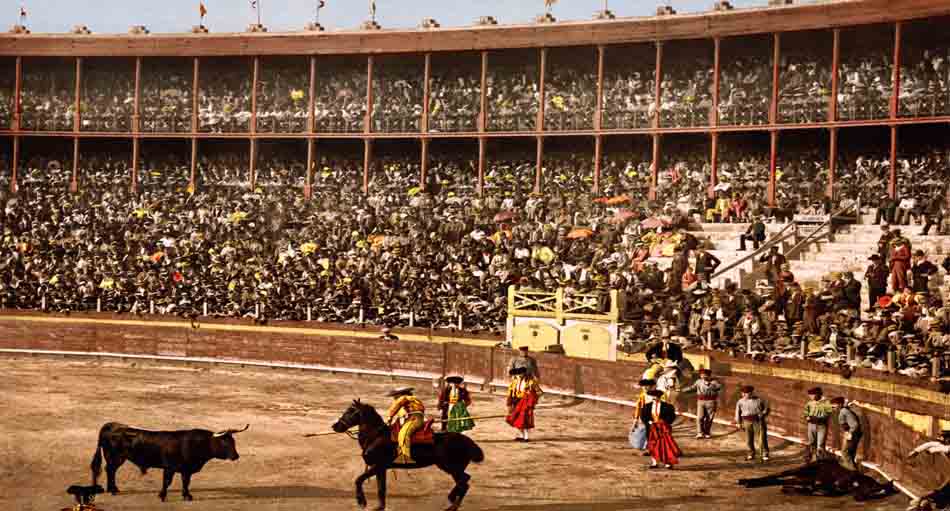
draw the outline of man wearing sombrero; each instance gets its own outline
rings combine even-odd
[[[507,400],[508,415],[505,421],[519,431],[519,435],[514,441],[529,442],[529,430],[534,428],[534,409],[543,392],[535,379],[529,375],[525,367],[515,367],[508,371],[512,379],[508,389]]]
[[[438,406],[441,412],[442,424],[443,431],[460,433],[474,428],[475,424],[470,415],[468,409],[472,401],[469,393],[463,385],[464,379],[460,376],[451,376],[446,378],[446,383],[438,397]]]
[[[388,416],[390,424],[398,416],[405,416],[398,435],[398,456],[395,463],[408,464],[414,463],[410,451],[412,434],[424,426],[424,418],[425,408],[422,402],[413,395],[414,388],[402,388],[390,392],[387,396],[395,398],[388,411]]]

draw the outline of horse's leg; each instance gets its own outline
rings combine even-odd
[[[365,508],[367,504],[367,500],[363,488],[364,481],[375,474],[375,467],[367,467],[365,472],[357,477],[355,481],[356,491],[356,497],[357,503],[360,508]]]
[[[387,470],[384,468],[380,468],[375,474],[377,483],[378,495],[378,505],[375,511],[381,511],[385,510],[386,504]]]
[[[455,471],[450,473],[455,481],[455,485],[449,495],[450,504],[445,511],[457,511],[459,508],[469,488],[468,480],[470,480],[470,476],[466,473],[465,473],[463,468],[460,468]]]

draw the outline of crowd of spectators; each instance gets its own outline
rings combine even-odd
[[[309,80],[309,67],[303,58],[296,62],[272,62],[265,59],[261,65],[261,77],[258,84],[257,105],[257,131],[265,133],[299,133],[307,131]]]
[[[423,112],[424,86],[424,73],[422,63],[417,61],[415,66],[410,59],[400,59],[400,62],[386,62],[374,68],[373,81],[373,118],[372,131],[377,132],[419,132],[421,119]]]
[[[81,90],[82,94],[80,105],[82,131],[128,132],[131,128],[133,119],[135,98],[134,71],[127,65],[122,69],[116,69],[102,65],[90,65],[83,69]]]
[[[67,158],[29,158],[22,167],[19,194],[0,193],[4,237],[0,273],[4,306],[63,312],[89,310],[251,318],[259,322],[284,319],[433,327],[498,332],[504,328],[508,286],[548,290],[560,287],[575,295],[619,289],[625,297],[625,349],[640,350],[658,339],[776,359],[801,356],[804,339],[805,357],[836,365],[881,368],[890,350],[899,352],[896,370],[924,376],[945,337],[928,344],[889,344],[879,340],[887,321],[872,335],[873,319],[862,323],[847,274],[816,283],[797,282],[777,253],[761,258],[769,282],[756,290],[739,290],[733,283],[714,290],[708,282],[718,263],[684,228],[705,206],[645,201],[639,192],[650,169],[632,157],[616,156],[606,162],[603,196],[586,194],[591,176],[589,158],[555,152],[544,159],[545,195],[532,193],[537,165],[531,159],[497,158],[487,161],[484,196],[474,192],[475,161],[435,157],[428,170],[428,191],[418,189],[420,167],[403,157],[383,156],[371,165],[370,195],[362,194],[362,160],[325,154],[315,163],[313,198],[305,199],[300,189],[307,174],[291,153],[269,150],[259,155],[257,189],[250,189],[247,154],[219,149],[199,156],[197,190],[191,190],[187,151],[153,151],[143,154],[140,194],[130,193],[128,163],[105,152],[83,156],[79,192],[70,193],[71,163]],[[733,221],[757,218],[763,209],[759,193],[724,193],[730,213],[741,199],[752,214],[719,219]],[[668,160],[682,167],[682,179],[701,182],[709,164],[699,155]],[[806,154],[787,163],[788,175],[810,180]],[[943,304],[929,301],[919,314],[931,319],[948,313]],[[722,168],[737,180],[749,170],[750,159]],[[914,334],[901,315],[897,327]],[[933,327],[946,336],[947,319]]]
[[[762,53],[732,57],[726,61],[721,68],[719,114],[720,123],[724,125],[760,125],[769,123],[769,113],[772,91],[772,75],[771,56]]]
[[[429,123],[429,131],[434,132],[473,132],[478,130],[478,116],[481,111],[481,90],[480,71],[462,67],[454,68],[450,66],[444,69],[433,69],[430,86]]]
[[[191,132],[193,104],[192,89],[192,69],[182,64],[157,67],[157,62],[155,67],[143,65],[143,76],[141,82],[140,103],[140,129],[145,132],[178,133]]]
[[[637,129],[651,127],[656,112],[655,89],[655,69],[647,71],[615,72],[605,74],[604,79],[602,125],[603,129]]]
[[[714,72],[711,58],[701,57],[688,60],[674,60],[665,67],[663,79],[660,84],[660,127],[688,127],[709,125],[712,102]]]
[[[553,131],[586,130],[592,129],[597,100],[596,94],[597,88],[597,75],[593,70],[580,68],[562,63],[546,68],[545,99],[545,129]]]
[[[218,62],[213,60],[203,63],[204,76],[214,78],[207,80],[199,80],[198,103],[198,128],[200,132],[221,133],[244,133],[250,131],[250,122],[252,115],[252,85],[250,60],[241,60]]]
[[[862,120],[881,119],[889,116],[889,106],[893,93],[893,55],[886,50],[874,50],[870,48],[863,48],[861,54],[851,54],[842,58],[839,69],[838,102],[838,119],[843,120]],[[875,55],[867,55],[867,51],[876,51]]]
[[[21,98],[21,116],[20,125],[21,129],[33,131],[72,131],[75,120],[75,93],[74,89],[75,71],[72,66],[49,64],[43,65],[37,62],[35,66],[24,67]]]
[[[488,119],[488,129],[492,131],[530,131],[536,129],[536,121],[539,108],[539,100],[540,94],[538,80],[539,76],[537,66],[533,63],[527,63],[517,67],[513,66],[500,67],[489,71],[487,81]]]
[[[605,69],[602,125],[606,129],[647,128],[658,118],[661,127],[705,126],[710,121],[713,93],[713,69],[709,57],[665,59],[658,104],[655,97],[655,69],[624,62]],[[201,64],[198,104],[198,129],[210,133],[246,132],[250,129],[252,72],[248,59],[206,60]],[[893,89],[892,56],[886,49],[868,49],[844,54],[839,67],[838,114],[839,120],[873,120],[887,117]],[[722,125],[759,125],[768,123],[772,88],[772,62],[768,51],[728,56],[721,67],[719,121]],[[191,128],[192,63],[185,58],[173,62],[157,59],[144,62],[141,98],[142,130],[148,132],[188,132]],[[827,120],[831,90],[831,64],[813,52],[783,53],[780,63],[778,123],[813,123]],[[28,63],[22,78],[22,127],[27,130],[69,131],[74,120],[75,67],[67,63]],[[305,62],[263,60],[258,93],[258,129],[263,132],[291,133],[306,131],[309,75]],[[534,130],[539,104],[538,65],[528,57],[514,62],[492,61],[487,78],[490,129],[494,131]],[[366,67],[357,62],[322,65],[316,84],[315,115],[319,132],[362,132],[366,106]],[[422,65],[392,66],[381,60],[373,76],[374,112],[371,128],[379,132],[414,132],[419,130],[423,98]],[[909,52],[901,67],[900,116],[917,117],[950,115],[950,48],[935,48]],[[134,76],[127,68],[117,73],[97,62],[84,68],[81,100],[83,131],[130,131],[134,108]],[[552,62],[546,73],[546,128],[553,131],[591,129],[596,108],[596,73],[567,62]],[[473,65],[453,67],[446,62],[447,69],[432,69],[430,105],[430,132],[477,131],[481,88],[479,72]],[[0,88],[0,125],[11,122],[13,86]]]
[[[316,93],[314,109],[316,128],[317,132],[363,132],[367,106],[366,98],[367,78],[366,67],[359,67],[355,65],[348,65],[344,63],[327,69],[321,68],[321,77],[332,77],[332,79],[318,79],[316,85]]]

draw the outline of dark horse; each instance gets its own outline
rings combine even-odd
[[[893,482],[879,483],[874,479],[857,471],[853,471],[841,466],[836,459],[828,459],[807,464],[803,466],[759,478],[740,479],[738,483],[747,488],[754,488],[781,485],[783,493],[832,496],[852,495],[855,500],[861,502],[879,499],[896,493]]]
[[[481,449],[473,440],[462,434],[449,432],[441,433],[434,433],[434,444],[412,445],[411,454],[415,464],[396,464],[397,446],[392,440],[389,426],[372,406],[355,400],[332,427],[335,432],[342,433],[354,427],[358,427],[358,440],[367,469],[356,480],[356,497],[359,507],[365,508],[367,501],[362,486],[366,479],[375,476],[377,481],[379,504],[377,510],[385,510],[387,470],[396,468],[405,469],[423,468],[434,465],[453,477],[455,485],[448,497],[450,504],[445,511],[454,511],[458,510],[468,490],[470,477],[465,471],[470,462],[480,463],[485,459]]]

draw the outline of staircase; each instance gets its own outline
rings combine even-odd
[[[877,242],[881,233],[880,226],[869,224],[841,226],[831,239],[827,234],[820,235],[789,258],[790,267],[798,282],[804,285],[810,284],[817,287],[822,277],[834,272],[852,271],[855,279],[862,283],[862,293],[867,304],[867,286],[864,280],[864,271],[869,264],[868,257],[877,251]],[[739,236],[747,230],[749,224],[700,224],[700,229],[688,231],[706,244],[708,251],[720,259],[725,266],[751,253],[752,248],[750,243],[746,252],[738,252]],[[929,235],[920,236],[921,225],[895,226],[901,229],[902,235],[910,240],[914,251],[921,249],[926,253],[930,261],[938,265],[950,252],[950,236]],[[755,270],[753,261],[749,260],[711,282],[714,288],[722,286],[727,279],[739,283],[742,288],[752,288],[757,279],[764,278],[763,272]],[[942,271],[931,279],[931,287],[936,286],[942,288],[949,284]],[[785,224],[767,224],[767,235],[771,236],[784,228]],[[792,247],[792,243],[786,242],[780,252],[784,252]],[[804,234],[797,238],[804,239]]]

